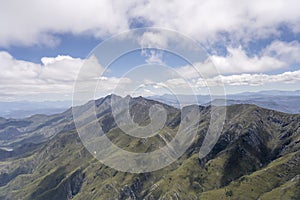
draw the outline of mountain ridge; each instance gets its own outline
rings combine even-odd
[[[279,188],[284,185],[288,186],[289,199],[299,197],[297,186],[300,181],[296,178],[300,171],[299,167],[300,131],[300,115],[292,115],[261,108],[254,105],[233,105],[227,107],[227,116],[221,136],[213,149],[205,158],[199,159],[199,151],[209,124],[212,106],[199,106],[201,115],[197,135],[193,143],[181,157],[169,166],[157,171],[147,173],[135,174],[117,171],[102,164],[89,153],[82,144],[74,125],[72,125],[72,111],[69,109],[62,114],[51,116],[45,120],[44,129],[63,124],[64,128],[42,141],[40,145],[19,156],[4,158],[0,162],[0,199],[132,199],[232,199],[256,199],[260,197],[271,199]],[[152,151],[164,145],[172,139],[172,135],[168,136],[163,131],[143,143],[143,139],[132,138],[125,134],[115,125],[109,104],[109,98],[102,98],[95,102],[96,107],[97,119],[102,128],[106,128],[106,134],[112,142],[128,151],[139,152],[145,152]],[[155,104],[164,104],[142,97],[131,98],[131,113],[138,113],[135,122],[141,124],[149,123],[148,109]],[[167,128],[175,130],[180,123],[180,110],[167,105],[164,106],[170,116]],[[78,108],[86,117],[94,102],[90,102]],[[260,177],[272,177],[269,184],[256,184]],[[280,179],[280,184],[275,184]],[[35,121],[39,117],[33,117]]]

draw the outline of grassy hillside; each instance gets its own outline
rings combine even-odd
[[[300,199],[299,183],[300,165],[300,127],[300,115],[291,115],[264,109],[251,105],[234,105],[227,108],[227,117],[222,134],[214,148],[205,158],[199,159],[199,151],[209,123],[211,107],[200,107],[201,117],[197,136],[185,154],[172,164],[160,170],[149,173],[134,174],[117,171],[102,164],[94,158],[84,147],[75,129],[70,129],[60,132],[29,151],[29,153],[18,157],[8,157],[0,162],[0,199],[109,199],[264,199]],[[158,135],[149,138],[146,143],[139,139],[126,135],[116,126],[107,103],[109,98],[97,102],[98,121],[105,129],[107,135],[113,143],[129,151],[140,152],[150,152],[162,146],[174,136],[166,134],[168,130],[176,131],[180,122],[180,110],[168,106],[164,106],[168,111],[168,122]],[[145,124],[149,121],[148,112],[150,106],[157,102],[140,98],[132,99],[131,112],[135,116],[138,123]]]

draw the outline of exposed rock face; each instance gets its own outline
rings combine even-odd
[[[84,180],[85,174],[83,173],[79,170],[80,171],[77,171],[73,174],[72,174],[70,178],[66,183],[67,197],[68,199],[72,199],[75,195],[79,193],[83,182]]]

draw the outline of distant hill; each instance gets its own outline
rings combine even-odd
[[[251,95],[257,96],[261,95],[262,96],[266,95],[267,96],[300,96],[300,90],[290,91],[271,90],[264,90],[266,91],[252,92],[246,92],[238,94],[236,95],[243,96],[253,96]]]
[[[248,92],[230,95],[226,95],[228,105],[237,104],[245,104],[245,103],[257,105],[261,107],[275,110],[287,113],[295,114],[300,112],[300,90],[294,91],[288,91],[271,90],[267,91],[253,92]],[[29,117],[36,114],[41,114],[50,115],[62,112],[71,107],[72,103],[71,101],[47,101],[41,102],[27,101],[1,102],[0,100],[0,117],[9,118],[21,119],[22,118]],[[175,107],[179,107],[178,101],[175,96],[167,94],[159,96],[151,96],[147,98],[155,100]],[[211,99],[210,95],[197,95],[198,105],[208,105],[212,101],[224,98],[221,96],[215,96],[215,99]],[[182,101],[182,106],[191,105],[192,101],[190,95],[177,95]]]
[[[287,113],[294,114],[300,114],[300,90],[294,91],[284,91],[270,90],[272,91],[250,92],[235,94],[226,95],[226,101],[223,96],[214,96],[214,100],[208,95],[200,95],[196,96],[199,105],[206,105],[206,106],[211,104],[216,105],[220,105],[249,104],[253,104],[265,108]],[[195,97],[188,95],[175,95],[177,96],[166,94],[161,96],[151,96],[147,98],[162,102],[179,108],[180,107],[178,99],[180,99],[182,106],[191,105],[194,101],[191,100]]]
[[[69,101],[46,101],[42,102],[26,101],[15,101],[13,102],[0,102],[0,117],[9,118],[17,118],[19,119],[31,116],[37,114],[44,114],[49,115],[62,112],[71,107],[72,103]]]

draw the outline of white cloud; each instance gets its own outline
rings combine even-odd
[[[69,57],[70,56],[58,56],[54,58],[42,58],[43,64],[38,64],[26,61],[18,60],[14,59],[9,53],[5,52],[0,52],[0,57],[1,69],[2,73],[0,75],[0,91],[1,95],[18,94],[22,95],[23,94],[50,93],[69,93],[72,89],[73,82],[75,79],[79,69],[83,63],[83,60]]]
[[[22,1],[14,0],[1,2],[0,13],[0,46],[44,44],[52,46],[56,45],[60,40],[53,35],[61,33],[84,34],[92,35],[96,37],[103,37],[118,33],[129,28],[131,22],[135,19],[144,19],[155,26],[174,29],[187,34],[202,42],[216,39],[219,33],[229,33],[229,37],[238,40],[251,40],[281,34],[278,28],[281,24],[285,24],[296,32],[299,32],[300,16],[299,8],[300,4],[299,0],[281,0],[263,1],[259,0],[247,1],[227,0],[229,1],[209,0],[200,1],[196,0],[184,1],[179,0],[165,1],[156,0],[146,1],[86,0],[87,1],[73,0],[56,1],[48,0],[41,1],[33,0]]]
[[[300,63],[300,43],[297,41],[286,42],[280,41],[276,40],[278,41],[274,41],[264,50],[263,54],[267,56],[271,56],[290,64],[296,63]]]
[[[280,69],[288,70],[292,64],[300,64],[300,44],[298,41],[286,42],[278,41],[274,41],[268,46],[258,55],[248,56],[245,50],[240,47],[237,48],[227,47],[228,55],[222,56],[213,55],[208,59],[201,63],[194,63],[193,66],[188,65],[177,68],[176,71],[184,77],[189,79],[196,78],[202,75],[204,79],[205,78],[212,77],[218,75],[250,73],[259,73],[263,72],[265,73]]]
[[[243,74],[237,75],[223,76],[221,75],[204,81],[210,86],[234,85],[243,85],[258,86],[270,83],[295,83],[300,81],[300,70],[292,72],[290,71],[279,74],[274,75],[262,74]],[[203,80],[199,80],[198,86],[201,87],[203,86]]]
[[[147,32],[143,33],[143,35],[139,38],[138,38],[140,46],[143,48],[162,48],[162,49],[167,47],[168,45],[168,37],[163,34],[163,33],[159,31],[157,32]]]
[[[96,58],[92,56],[88,60],[84,60],[68,56],[46,57],[42,58],[42,64],[38,64],[26,61],[18,60],[14,59],[8,52],[0,52],[1,73],[0,74],[0,90],[1,96],[6,98],[10,97],[26,95],[49,94],[61,95],[59,97],[66,95],[72,95],[73,87],[74,82],[80,69],[83,64],[93,65],[102,70]],[[231,75],[220,75],[205,79],[204,80],[190,74],[184,75],[184,71],[178,74],[182,75],[182,78],[171,78],[163,82],[155,83],[151,82],[156,89],[163,88],[169,88],[173,91],[180,93],[193,89],[196,91],[200,88],[205,88],[207,83],[210,86],[235,85],[248,85],[256,86],[271,83],[295,83],[300,82],[300,70],[290,71],[279,74],[272,75],[261,73],[256,73],[252,74],[246,73]],[[97,90],[97,95],[105,95],[108,93],[114,92],[115,87],[118,87],[118,91],[123,91],[125,96],[129,91],[126,89],[135,88],[134,83],[129,78],[103,77],[99,78],[99,76],[93,72],[88,71],[82,76],[87,80],[79,80],[87,82],[97,79],[100,80]],[[144,93],[151,94],[146,89]],[[186,72],[189,72],[187,65],[186,68]],[[145,79],[145,84],[150,81]]]
[[[86,60],[75,58],[69,56],[45,57],[41,59],[42,64],[38,64],[26,61],[18,60],[14,59],[9,53],[2,51],[0,54],[1,71],[0,76],[0,98],[3,97],[28,95],[45,94],[58,94],[62,96],[65,95],[72,95],[74,83],[76,79],[80,69],[84,65],[88,65],[95,69],[95,67],[101,69],[96,72],[101,72],[102,69],[94,56],[92,56]],[[124,85],[130,83],[130,79],[122,79],[114,77],[102,77],[101,82],[103,86],[102,88],[102,92],[108,93],[118,84]],[[94,72],[96,71],[83,71],[80,80],[84,84],[97,78],[101,75]]]
[[[74,0],[54,1],[46,0],[42,1],[32,0],[22,1],[12,0],[2,2],[0,9],[0,47],[29,45],[42,45],[55,46],[61,41],[56,35],[65,33],[90,35],[101,38],[129,29],[131,22],[135,19],[144,19],[154,26],[173,29],[186,34],[207,45],[221,40],[220,34],[224,33],[234,41],[249,41],[281,34],[279,26],[283,24],[289,27],[296,32],[300,32],[300,0],[281,0],[263,1],[259,0],[247,1],[227,0],[229,1],[209,0],[200,1],[196,0],[184,1],[179,0],[165,1],[154,0],[145,1],[90,0],[84,1]],[[260,85],[276,81],[286,83],[299,81],[299,71],[289,72],[273,75],[267,73],[279,69],[290,70],[290,66],[295,63],[300,63],[300,45],[298,41],[286,42],[274,41],[257,55],[248,56],[246,51],[240,47],[232,46],[227,47],[228,56],[215,55],[211,56],[213,63],[208,60],[203,63],[194,63],[196,70],[190,66],[183,66],[176,71],[185,78],[192,79],[198,78],[197,70],[213,84],[217,85],[223,83],[230,85]],[[41,58],[42,65],[15,59],[7,52],[0,52],[1,71],[0,76],[0,95],[51,93],[63,94],[72,91],[74,81],[80,68],[86,60],[64,56],[59,56],[52,58]],[[142,48],[159,47],[163,48],[169,45],[169,38],[157,32],[147,32],[138,40]],[[158,63],[163,64],[163,56],[158,52],[146,51],[147,63]],[[121,80],[116,78],[102,79],[108,91]],[[183,81],[173,79],[166,83],[175,87],[185,85]],[[223,76],[218,76],[214,69],[213,62]],[[86,71],[86,77],[95,78],[95,74]],[[91,64],[97,64],[97,60],[90,60]],[[130,83],[130,80],[125,80],[124,84]],[[203,85],[200,80],[198,86]]]
[[[145,61],[149,64],[159,64],[163,65],[164,63],[162,59],[163,59],[163,52],[158,50],[153,50],[149,49],[151,50],[143,50],[142,53],[143,56],[146,56],[146,60]]]
[[[139,44],[141,48],[141,55],[146,57],[145,61],[149,64],[164,64],[163,59],[162,61],[163,55],[163,51],[158,49],[163,49],[167,48],[168,44],[168,36],[164,35],[164,33],[158,30],[157,32],[153,31],[154,32],[146,32],[137,38]]]
[[[202,62],[193,63],[193,66],[189,65],[186,65],[181,67],[175,68],[176,72],[184,78],[187,79],[193,79],[201,77],[204,78],[212,77],[220,74],[219,68],[216,67],[210,58],[209,58]]]
[[[293,71],[285,72],[280,74],[270,75],[261,73],[259,74],[247,74],[245,73],[237,75],[231,75],[225,76],[221,75],[210,78],[205,79],[199,78],[196,82],[189,80],[185,80],[181,78],[171,79],[161,83],[157,83],[155,87],[160,87],[169,88],[176,91],[183,91],[190,90],[191,88],[195,91],[201,90],[201,88],[213,87],[234,86],[244,86],[242,85],[251,86],[262,86],[266,84],[273,83],[278,83],[291,84],[300,82],[300,70]]]
[[[196,0],[186,1],[175,0],[171,1],[166,1],[152,0],[142,4],[138,4],[133,10],[134,15],[142,16],[152,22],[156,26],[172,28],[190,35],[200,41],[205,41],[208,39],[213,39],[220,32],[229,32],[231,37],[238,39],[249,40],[256,38],[265,38],[272,34],[278,34],[277,28],[281,23],[285,23],[292,27],[299,23],[300,19],[299,6],[300,8],[300,2],[296,0],[281,0],[263,1],[259,0],[247,1],[239,1],[235,0],[223,1],[216,0],[200,1]]]
[[[265,72],[269,71],[286,67],[288,67],[286,63],[282,61],[275,57],[267,56],[269,55],[258,56],[256,55],[252,57],[247,56],[246,52],[240,47],[238,48],[227,48],[228,54],[228,55],[224,57],[220,56],[214,56],[216,55],[211,56],[211,58],[215,65],[219,70],[222,74],[238,73],[249,72]]]
[[[129,17],[127,12],[134,4],[134,2],[103,0],[88,0],[84,1],[76,0],[53,1],[49,0],[42,1],[32,0],[24,1],[12,0],[10,1],[2,2],[0,9],[0,22],[1,26],[0,37],[0,45],[4,46],[20,44],[23,45],[44,44],[52,46],[56,44],[59,40],[51,33],[61,33],[84,34],[93,35],[97,37],[102,37],[128,29],[128,21]]]

